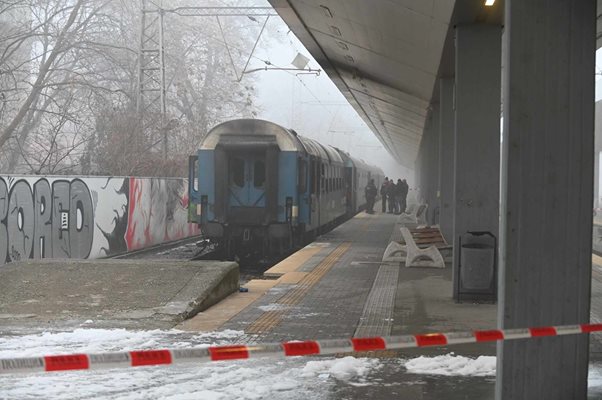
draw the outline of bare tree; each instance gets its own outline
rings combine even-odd
[[[239,72],[250,51],[254,38],[249,33],[249,27],[257,33],[257,23],[244,18],[225,21],[169,16],[166,20],[166,72],[168,80],[166,127],[171,141],[167,159],[159,155],[160,144],[146,136],[136,113],[135,103],[137,87],[140,11],[138,2],[117,0],[12,0],[0,4],[0,168],[6,172],[55,173],[80,172],[91,173],[161,175],[185,173],[187,154],[194,149],[211,126],[226,119],[243,116],[254,116],[254,84],[250,78],[239,82],[231,66],[238,63]]]

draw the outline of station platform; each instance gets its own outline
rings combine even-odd
[[[318,239],[265,272],[263,278],[248,282],[249,293],[235,293],[216,305],[177,326],[178,330],[207,331],[230,329],[245,332],[236,342],[249,343],[397,335],[436,332],[467,331],[496,327],[497,305],[491,304],[455,303],[452,298],[451,265],[446,264],[446,268],[407,268],[401,263],[382,263],[383,253],[391,240],[399,240],[401,224],[397,215],[378,213],[373,214],[361,213]],[[495,355],[495,344],[488,344],[427,349],[434,354],[454,352],[469,355]]]
[[[45,259],[14,262],[0,268],[0,336],[24,332],[73,330],[80,327],[93,328],[168,329],[225,298],[239,288],[239,266],[233,262],[170,260],[166,259],[148,260],[118,260],[114,259],[86,260],[64,259]]]

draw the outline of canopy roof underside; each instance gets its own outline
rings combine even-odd
[[[405,0],[401,1],[379,0],[269,0],[276,10],[314,57],[391,154],[403,165],[413,168],[424,127],[454,6],[454,0]]]

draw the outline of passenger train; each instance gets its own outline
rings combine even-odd
[[[364,189],[371,178],[378,189],[384,178],[382,171],[338,149],[301,136],[294,131],[265,120],[251,119],[239,119],[225,122],[210,130],[196,154],[189,158],[189,221],[199,224],[204,236],[218,242],[226,259],[282,255],[313,240],[316,236],[325,232],[366,207]]]

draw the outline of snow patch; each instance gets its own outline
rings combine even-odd
[[[323,377],[331,375],[337,379],[346,381],[356,377],[364,377],[371,371],[380,367],[381,364],[379,360],[374,358],[357,358],[350,356],[342,358],[330,360],[310,361],[305,366],[302,371],[302,376],[305,377],[321,376]]]
[[[495,376],[496,372],[496,356],[480,356],[475,359],[461,356],[457,356],[452,353],[449,354],[433,357],[426,357],[422,356],[408,361],[404,364],[407,372],[415,374],[443,375],[448,376]]]
[[[588,388],[597,388],[602,390],[602,366],[598,364],[590,364],[588,374]]]
[[[40,356],[54,354],[62,354],[74,352],[94,353],[112,351],[126,351],[140,349],[175,347],[189,347],[193,346],[204,347],[216,344],[225,344],[236,338],[241,336],[244,332],[231,330],[194,335],[176,330],[164,331],[160,330],[138,331],[131,331],[124,329],[89,329],[79,328],[69,332],[44,332],[40,334],[17,336],[0,337],[0,358]]]
[[[259,309],[264,312],[275,311],[285,310],[289,308],[288,306],[280,304],[274,303],[266,305],[257,307]]]

